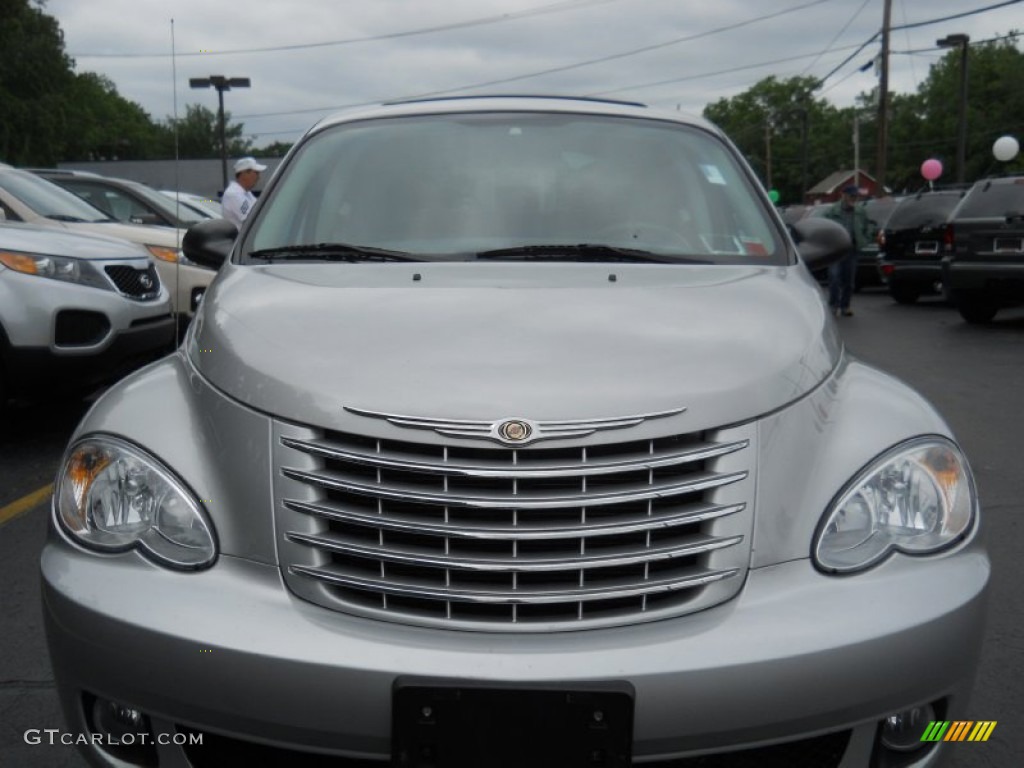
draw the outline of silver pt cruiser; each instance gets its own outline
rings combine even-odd
[[[919,394],[846,354],[811,273],[849,246],[837,224],[811,220],[788,230],[733,144],[708,123],[627,103],[505,96],[410,102],[346,113],[316,124],[285,158],[240,233],[221,220],[196,225],[185,239],[188,258],[220,269],[179,352],[126,379],[99,400],[72,437],[56,482],[52,529],[41,560],[47,639],[69,730],[96,736],[81,747],[96,766],[308,765],[449,768],[573,768],[577,766],[933,766],[944,747],[920,738],[931,721],[964,719],[982,633],[989,561],[978,541],[979,503],[967,460],[943,420]]]

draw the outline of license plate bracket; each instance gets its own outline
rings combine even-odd
[[[998,237],[994,239],[993,250],[998,253],[1019,253],[1024,251],[1024,239],[1012,237],[1008,238],[1000,238]]]
[[[634,699],[634,690],[627,682],[577,683],[567,687],[529,686],[500,686],[401,679],[394,684],[392,723],[392,768],[601,768],[628,768],[631,763]]]

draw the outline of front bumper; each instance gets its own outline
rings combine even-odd
[[[194,315],[199,301],[212,280],[216,273],[209,269],[189,264],[173,263],[164,261],[154,258],[160,279],[167,288],[171,295],[174,312],[190,318]]]
[[[739,596],[728,603],[687,617],[615,629],[511,636],[426,629],[345,616],[295,599],[284,589],[278,568],[223,556],[208,572],[173,574],[131,555],[101,557],[79,551],[54,533],[41,558],[44,610],[50,653],[70,731],[89,733],[82,694],[100,695],[144,710],[157,730],[187,727],[278,748],[387,761],[391,750],[392,686],[399,675],[497,685],[566,686],[588,681],[625,682],[635,689],[633,759],[638,766],[688,755],[801,739],[841,730],[853,733],[842,766],[867,765],[878,723],[889,714],[920,704],[943,701],[943,720],[964,716],[982,634],[989,561],[976,546],[946,557],[915,561],[900,556],[862,575],[836,578],[819,574],[806,559],[751,571]],[[108,765],[101,746],[83,747],[95,765]],[[940,750],[934,749],[914,766],[932,765]]]
[[[175,320],[169,314],[137,321],[131,328],[111,334],[108,344],[99,351],[75,354],[78,350],[70,349],[71,354],[62,354],[63,350],[55,350],[51,347],[7,348],[4,358],[12,394],[30,395],[42,391],[78,390],[114,381],[146,364],[172,352],[175,336]]]

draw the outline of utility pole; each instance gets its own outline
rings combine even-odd
[[[966,152],[967,118],[968,64],[968,48],[970,40],[969,34],[949,34],[944,38],[937,40],[936,43],[940,48],[959,47],[961,55],[960,68],[960,82],[957,157],[957,183],[964,184],[966,177]]]
[[[881,194],[885,194],[885,180],[887,169],[888,107],[890,36],[892,0],[885,0],[882,33],[882,45],[880,67],[880,74],[878,108],[878,132],[876,166],[877,186]]]
[[[859,173],[861,160],[860,159],[860,116],[855,113],[853,119],[853,137],[854,159],[854,184],[859,187],[860,183]]]

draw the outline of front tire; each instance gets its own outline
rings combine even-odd
[[[973,296],[956,296],[956,305],[960,314],[965,321],[972,324],[986,324],[991,322],[999,310],[999,305],[995,302],[982,296]]]

